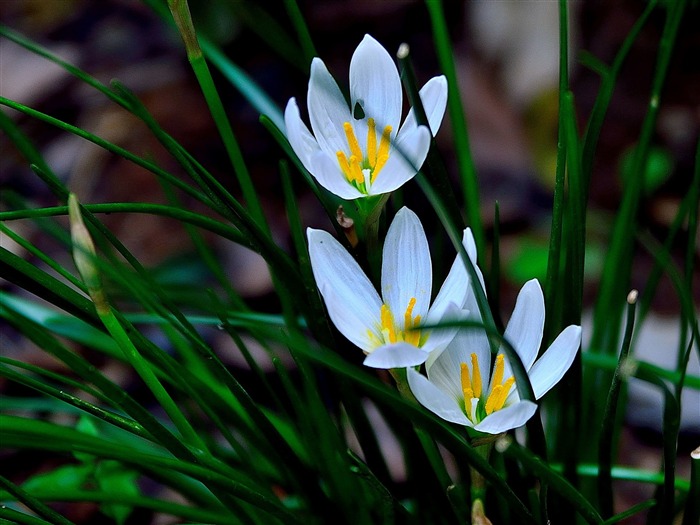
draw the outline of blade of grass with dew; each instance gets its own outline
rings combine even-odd
[[[456,153],[468,222],[473,231],[480,263],[486,255],[486,246],[484,230],[480,213],[478,182],[470,145],[469,138],[456,70],[451,42],[445,18],[442,0],[426,0],[425,4],[429,14],[432,26],[435,46],[440,66],[447,79],[449,89],[447,106],[451,120],[454,137],[454,149]]]
[[[61,389],[54,388],[43,382],[13,371],[5,366],[0,366],[0,376],[28,388],[54,398],[74,407],[79,410],[92,415],[108,423],[133,433],[147,439],[153,438],[138,424],[129,419],[99,407],[70,394]]]
[[[38,499],[25,491],[20,487],[8,479],[0,475],[0,488],[10,493],[15,498],[33,512],[55,525],[72,525],[72,522],[57,512],[46,505]]]

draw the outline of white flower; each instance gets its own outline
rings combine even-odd
[[[439,352],[447,346],[457,329],[414,330],[422,324],[436,323],[445,317],[458,318],[466,301],[470,287],[466,269],[459,254],[431,307],[432,268],[427,239],[418,217],[405,206],[396,215],[389,229],[384,243],[381,276],[382,298],[378,293],[359,265],[346,249],[327,232],[310,228],[307,232],[311,265],[316,282],[326,304],[331,320],[343,335],[367,354],[364,364],[377,368],[400,368],[422,364],[432,352]],[[463,236],[463,244],[473,262],[476,262],[476,250],[471,231],[466,229]]]
[[[286,133],[292,147],[306,169],[328,190],[346,200],[391,192],[412,178],[425,160],[430,144],[430,129],[435,135],[443,118],[447,100],[447,83],[444,76],[433,77],[419,92],[431,129],[418,125],[412,108],[399,130],[402,107],[402,89],[398,71],[390,55],[374,38],[366,35],[353,54],[349,71],[351,107],[349,107],[337,84],[320,58],[313,58],[307,97],[308,110],[313,136],[301,119],[295,99],[290,99],[285,110]],[[356,107],[361,108],[362,117],[357,119]]]
[[[407,372],[409,385],[414,395],[421,404],[445,420],[470,427],[481,432],[496,434],[521,426],[535,414],[536,403],[519,399],[509,359],[500,351],[492,368],[489,343],[484,331],[477,329],[462,329],[442,353],[426,365],[427,378],[409,367]],[[572,363],[580,344],[581,326],[571,325],[564,329],[542,356],[535,362],[543,334],[545,315],[544,299],[539,283],[534,279],[524,285],[518,297],[515,308],[504,335],[517,352],[528,374],[536,399],[540,398],[561,379]],[[474,299],[470,295],[465,306],[472,312],[472,317],[480,320],[477,308],[469,303]]]

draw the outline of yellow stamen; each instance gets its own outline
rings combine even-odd
[[[503,385],[499,384],[494,386],[491,393],[488,398],[485,406],[485,410],[487,415],[491,414],[495,410],[495,406],[500,397],[501,392],[503,389]]]
[[[509,392],[515,381],[515,377],[510,377],[505,383],[497,385],[493,388],[492,392],[487,401],[486,408],[487,414],[502,409]]]
[[[360,164],[361,159],[353,154],[349,160],[349,171],[352,178],[351,180],[361,185],[364,181],[364,176]]]
[[[375,122],[373,118],[369,118],[367,122],[368,126],[367,143],[367,157],[370,168],[374,169],[377,159],[377,146],[376,133]]]
[[[391,138],[392,126],[386,126],[383,131],[380,141],[379,150],[377,154],[377,159],[372,173],[371,182],[373,183],[380,170],[381,170],[388,160]]]
[[[473,397],[473,392],[471,383],[469,375],[469,371],[468,367],[466,363],[460,363],[461,382],[462,390],[464,394],[465,398],[465,404],[468,404]]]
[[[492,386],[500,385],[503,381],[504,369],[504,358],[503,354],[499,354],[496,359],[495,368],[494,374],[492,380]]]
[[[405,328],[411,328],[413,325],[412,312],[414,307],[416,303],[416,298],[412,297],[410,300],[404,316]]]
[[[346,179],[351,183],[353,179],[350,170],[349,164],[346,156],[343,151],[337,151],[336,153],[339,165]]]
[[[381,308],[381,312],[380,314],[382,330],[388,338],[390,343],[397,343],[396,331],[394,325],[394,319],[390,309],[388,305],[383,304]]]
[[[478,364],[478,359],[476,354],[472,352],[471,356],[472,370],[472,379],[473,391],[476,397],[481,397],[482,391],[482,381]]]
[[[360,161],[362,160],[363,156],[359,143],[354,133],[353,127],[348,121],[343,124],[344,129],[348,142],[350,150],[351,155],[356,157]]]

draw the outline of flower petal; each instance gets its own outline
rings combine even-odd
[[[403,326],[403,317],[411,299],[415,297],[416,301],[412,314],[413,318],[418,315],[425,319],[428,309],[431,295],[432,275],[432,267],[427,239],[421,223],[416,214],[404,206],[396,215],[387,233],[383,249],[382,272],[382,298],[391,310],[398,325]]]
[[[447,82],[445,76],[441,75],[433,78],[424,85],[419,92],[420,97],[428,122],[432,135],[435,136],[439,130],[445,111],[447,102],[448,90]],[[411,108],[399,132],[399,136],[412,130],[417,127],[417,123],[415,115],[415,110]]]
[[[300,113],[295,99],[291,97],[286,107],[284,116],[285,120],[286,134],[292,148],[306,169],[311,172],[312,170],[311,159],[314,154],[320,150],[318,143],[300,117]]]
[[[565,328],[545,352],[537,361],[530,370],[529,375],[536,399],[540,398],[559,382],[571,365],[579,348],[581,340],[581,326],[571,325]]]
[[[310,167],[309,171],[324,188],[338,196],[344,199],[350,200],[365,196],[347,181],[341,171],[336,160],[332,158],[324,151],[319,150],[310,158]]]
[[[369,191],[370,195],[377,195],[393,191],[403,185],[415,175],[425,161],[430,145],[430,133],[426,126],[420,126],[409,133],[402,135],[401,140],[392,144],[388,161],[378,174]]]
[[[455,259],[450,270],[431,307],[428,315],[431,322],[437,322],[443,315],[446,306],[450,303],[455,303],[460,307],[464,307],[467,297],[471,293],[470,286],[470,280],[464,262],[458,253]],[[462,242],[474,266],[478,269],[473,235],[469,227],[463,231],[463,238]],[[470,309],[473,316],[475,311]]]
[[[311,265],[315,280],[326,304],[330,318],[341,333],[350,341],[365,351],[371,351],[374,346],[370,334],[378,338],[380,335],[378,331],[381,301],[375,289],[358,264],[339,242],[325,231],[308,228],[307,233]]]
[[[537,408],[536,404],[529,401],[521,401],[492,413],[475,426],[475,430],[491,434],[498,434],[524,425],[535,413]]]
[[[425,362],[429,353],[422,349],[407,343],[400,342],[378,347],[369,353],[365,359],[363,364],[369,367],[382,369],[403,368],[417,366]]]
[[[330,156],[334,157],[337,151],[349,152],[349,147],[343,126],[344,122],[352,122],[352,116],[345,99],[338,86],[321,59],[313,58],[311,66],[311,70],[307,96],[307,105],[312,129],[319,146]]]
[[[392,138],[396,136],[400,121],[402,106],[402,87],[397,68],[391,56],[376,40],[369,35],[365,35],[353,54],[350,64],[349,72],[351,105],[354,110],[356,103],[361,105],[366,117],[374,118],[377,128],[380,132],[388,125],[392,126]]]
[[[530,369],[536,358],[542,340],[545,316],[545,307],[543,294],[537,279],[532,279],[523,286],[518,296],[515,308],[505,331],[504,336],[516,350],[526,370]],[[504,377],[508,378],[513,372],[507,358],[506,360]]]
[[[472,426],[472,424],[461,409],[457,401],[428,380],[427,378],[414,370],[409,368],[407,371],[407,376],[410,389],[418,401],[426,408],[442,418],[450,422],[467,426]]]

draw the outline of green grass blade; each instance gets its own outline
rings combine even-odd
[[[7,491],[19,501],[28,507],[31,511],[35,512],[50,523],[57,525],[73,525],[73,523],[43,503],[38,499],[21,488],[3,476],[0,476],[0,488]]]
[[[441,68],[447,79],[449,92],[447,105],[453,129],[455,150],[461,179],[464,201],[469,224],[473,231],[480,262],[486,253],[485,249],[486,245],[484,230],[480,215],[479,192],[475,166],[471,153],[466,121],[462,104],[453,53],[442,4],[442,0],[426,0],[426,4],[432,24],[435,46]]]

